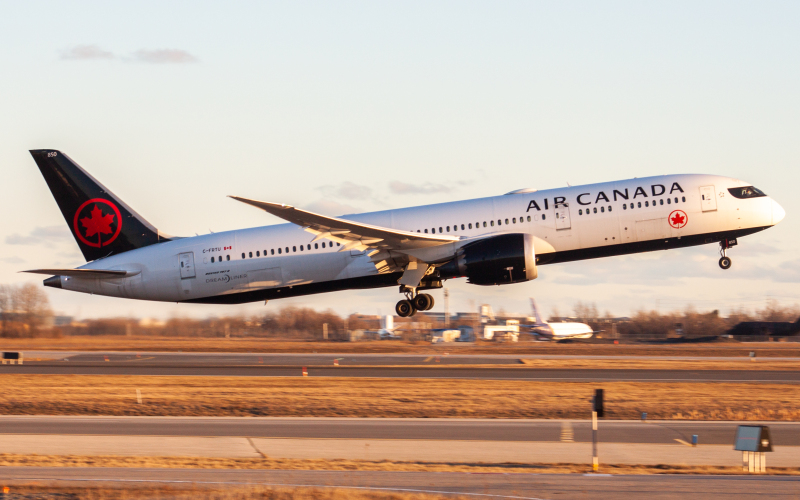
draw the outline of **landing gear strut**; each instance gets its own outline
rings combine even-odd
[[[731,259],[727,255],[727,249],[737,245],[736,239],[723,239],[720,243],[720,253],[721,257],[719,260],[719,265],[723,270],[727,270],[731,267],[732,263]]]
[[[399,301],[396,305],[396,313],[401,317],[411,317],[418,311],[424,311],[432,309],[434,305],[434,299],[431,295],[422,293],[423,294],[417,293],[416,288],[401,286],[400,288],[400,292],[405,294],[406,299]]]

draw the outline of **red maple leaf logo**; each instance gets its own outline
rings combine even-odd
[[[114,214],[108,214],[104,215],[98,207],[96,203],[91,212],[91,217],[85,217],[80,219],[83,226],[86,230],[86,238],[90,237],[96,234],[98,235],[98,244],[100,241],[100,234],[112,234],[113,232],[110,226],[114,221]]]
[[[671,221],[674,226],[679,226],[683,224],[685,219],[686,218],[679,213],[677,213],[672,217]]]

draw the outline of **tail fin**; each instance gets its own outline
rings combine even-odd
[[[149,223],[68,157],[57,150],[30,150],[32,155],[51,191],[86,260],[90,261],[164,241],[169,241],[170,237],[159,234],[158,230]]]
[[[532,298],[530,299],[532,311],[537,324],[544,324],[545,322],[541,317],[538,310],[535,300]]]

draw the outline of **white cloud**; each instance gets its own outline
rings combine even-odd
[[[393,181],[389,183],[389,189],[396,194],[424,194],[445,193],[449,193],[453,191],[453,188],[442,184],[434,184],[427,182],[423,184],[412,184],[399,181]]]
[[[137,51],[133,55],[133,60],[139,62],[161,64],[178,64],[193,63],[199,61],[196,57],[186,51],[177,49],[162,49],[150,50],[142,49]]]
[[[96,59],[107,60],[114,59],[115,55],[108,51],[102,49],[96,45],[78,45],[62,52],[61,59],[68,60],[98,60]]]
[[[25,260],[20,258],[16,256],[11,256],[13,257],[0,258],[0,261],[11,264],[20,264],[26,262]]]
[[[52,242],[70,239],[71,234],[65,225],[55,225],[57,226],[36,227],[27,235],[21,235],[17,233],[10,235],[5,238],[5,243],[9,245],[34,245],[46,242]]]
[[[303,207],[307,210],[326,215],[337,216],[362,212],[360,208],[345,204],[339,203],[331,200],[321,199]]]
[[[372,192],[371,187],[363,186],[347,181],[346,181],[337,186],[323,186],[319,188],[325,196],[331,196],[349,199],[365,199],[369,198]]]

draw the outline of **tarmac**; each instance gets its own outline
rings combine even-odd
[[[800,384],[800,371],[770,370],[767,360],[761,370],[621,369],[575,369],[526,367],[519,362],[520,356],[494,355],[381,355],[290,354],[177,353],[83,352],[34,351],[25,353],[24,365],[0,365],[0,373],[108,375],[288,377],[302,376],[304,366],[309,377],[425,378],[499,380],[585,381],[690,382],[738,382]],[[673,359],[658,357],[634,357],[640,359]],[[723,359],[734,359],[742,363],[743,357]],[[592,357],[576,357],[568,359],[587,359]],[[706,362],[710,358],[695,358]],[[491,367],[469,365],[496,365]],[[526,355],[525,359],[537,359]],[[539,359],[551,359],[544,356]]]
[[[0,440],[4,453],[54,455],[188,456],[195,457],[325,459],[382,460],[484,463],[589,463],[591,459],[590,431],[586,421],[417,419],[257,418],[133,417],[65,417],[17,416],[0,418]],[[655,465],[708,465],[735,466],[741,464],[742,454],[732,449],[737,422],[673,422],[604,421],[599,424],[600,456],[604,463]],[[768,466],[800,467],[800,423],[770,423],[774,451],[768,455]],[[690,446],[692,432],[700,437],[698,446]]]
[[[673,500],[692,498],[715,500],[796,499],[800,490],[800,476],[633,475],[583,474],[482,474],[438,472],[328,471],[255,470],[68,467],[2,467],[0,471],[0,481],[12,488],[17,484],[30,483],[74,486],[88,483],[112,487],[168,484],[176,488],[186,485],[231,486],[252,485],[355,488],[391,492],[457,494],[477,499],[493,498],[535,500],[607,498],[630,500],[645,498],[652,500]]]

